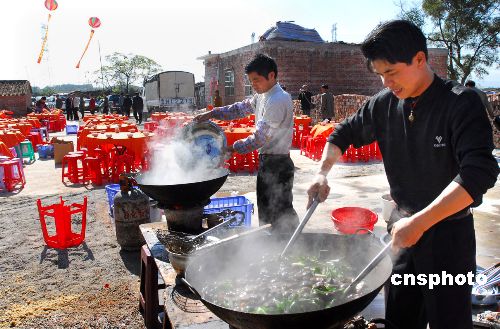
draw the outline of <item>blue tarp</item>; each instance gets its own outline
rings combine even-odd
[[[275,26],[269,29],[261,36],[260,40],[277,40],[300,41],[311,42],[324,43],[318,32],[314,29],[307,29],[295,24],[288,22],[284,22],[278,21]]]

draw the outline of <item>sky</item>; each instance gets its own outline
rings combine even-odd
[[[396,18],[399,12],[396,0],[359,0],[353,1],[323,0],[175,0],[57,0],[58,7],[52,14],[49,26],[47,49],[40,64],[37,63],[49,11],[44,7],[44,0],[18,0],[2,2],[2,21],[4,26],[1,31],[2,49],[0,53],[0,79],[29,79],[33,87],[69,83],[92,83],[94,78],[92,73],[100,68],[100,58],[105,64],[105,56],[115,52],[142,55],[153,59],[165,70],[182,70],[194,73],[196,82],[204,80],[204,61],[196,59],[208,53],[222,53],[251,44],[251,34],[256,33],[256,39],[278,21],[292,21],[306,28],[315,28],[325,41],[332,41],[332,24],[337,25],[337,40],[352,43],[360,43],[369,32],[380,22]],[[490,74],[482,79],[472,76],[479,87],[500,87],[500,70],[491,69]],[[98,16],[102,24],[97,29],[78,70],[76,65],[90,36],[91,28],[88,24],[88,18]]]

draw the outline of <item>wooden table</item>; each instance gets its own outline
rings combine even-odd
[[[198,313],[189,313],[182,310],[175,304],[171,297],[175,285],[176,273],[168,261],[168,253],[158,239],[156,235],[156,230],[167,230],[167,222],[152,223],[140,225],[140,229],[157,267],[160,275],[165,283],[166,287],[164,295],[164,309],[168,317],[169,324],[171,328],[199,328],[222,329],[228,329],[229,325],[217,317],[211,312],[199,301],[194,301],[202,312]],[[166,327],[169,328],[168,324]]]

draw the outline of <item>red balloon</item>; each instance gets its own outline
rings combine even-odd
[[[46,0],[45,2],[45,6],[48,10],[52,11],[57,9],[58,5],[58,3],[54,0]]]
[[[91,17],[90,19],[89,17],[88,23],[92,28],[96,28],[100,27],[101,23],[100,19],[97,17]]]

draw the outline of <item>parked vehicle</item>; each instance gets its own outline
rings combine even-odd
[[[145,103],[150,113],[156,111],[167,112],[178,112],[182,111],[187,112],[192,111],[196,109],[195,98],[195,83],[194,74],[182,71],[166,71],[154,75],[145,81],[144,86],[144,95]]]

